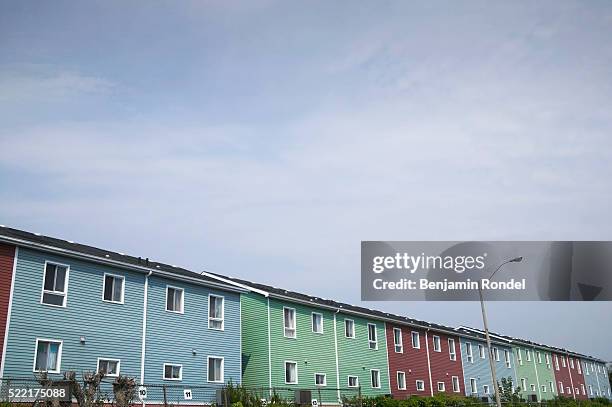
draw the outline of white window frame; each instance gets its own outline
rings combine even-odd
[[[377,350],[378,348],[377,326],[373,323],[369,323],[367,324],[368,334],[368,345],[369,349],[373,350]],[[370,327],[373,326],[374,328],[374,340],[370,339]],[[370,346],[374,343],[374,347]]]
[[[434,335],[432,336],[433,348],[434,352],[442,352],[441,341],[441,340],[440,336],[436,335]],[[437,346],[436,348],[436,344],[437,342]]]
[[[315,373],[314,375],[315,381],[314,379],[315,386],[319,387],[323,387],[327,386],[326,378],[326,374],[324,373]],[[323,376],[323,384],[317,384],[317,376]]]
[[[297,313],[295,308],[288,307],[284,306],[283,309],[283,334],[285,338],[294,339],[298,338],[297,337]],[[286,310],[293,311],[293,331],[293,336],[288,336],[287,333],[287,329],[292,329],[292,328],[288,328],[286,325],[285,312]]]
[[[528,349],[525,350],[526,354],[526,359],[528,362],[531,361],[531,351]]]
[[[38,352],[38,346],[39,342],[59,343],[58,352],[56,366],[56,370],[46,370],[47,373],[61,373],[61,361],[63,344],[63,340],[59,340],[44,338],[38,338],[37,336],[35,343],[34,355],[33,364],[33,372],[37,373],[40,372],[44,372],[41,370],[36,370],[36,360]]]
[[[530,388],[531,392],[536,392],[537,390],[537,388],[535,384],[530,384]]]
[[[207,377],[207,382],[210,383],[224,383],[224,357],[218,356],[211,355],[207,356],[207,369],[206,373]],[[221,361],[221,379],[218,381],[213,380],[209,380],[210,359],[220,359]]]
[[[573,369],[574,369],[574,359],[572,358],[568,358],[569,360],[570,368]]]
[[[497,347],[493,347],[492,350],[493,356],[495,361],[500,361],[499,350]]]
[[[526,378],[521,378],[520,380],[521,384],[521,388],[523,392],[527,392],[528,391],[527,386],[527,382]]]
[[[555,389],[554,385],[555,386],[553,381],[549,381],[549,386],[551,393],[555,393]]]
[[[125,276],[117,274],[111,273],[107,273],[105,272],[103,276],[102,293],[102,301],[108,303],[120,304],[124,304],[125,288]],[[120,301],[107,300],[104,298],[106,282],[106,277],[108,276],[113,277],[113,279],[121,279],[121,297]],[[111,292],[111,299],[113,296],[114,298],[112,290]]]
[[[420,333],[417,331],[411,331],[411,337],[412,347],[415,349],[420,349]],[[415,344],[415,335],[416,337],[416,347]]]
[[[466,348],[466,358],[468,362],[473,363],[474,363],[473,350],[471,342],[465,342]]]
[[[559,392],[560,394],[564,394],[565,392],[562,381],[560,381],[558,382],[559,388]]]
[[[438,381],[437,384],[437,391],[440,392],[445,392],[445,382],[441,381]]]
[[[346,319],[345,317],[344,322],[345,339],[346,338],[351,339],[355,339],[355,323],[353,319]],[[351,328],[350,332],[351,336],[347,336],[347,323],[350,322],[350,326]]]
[[[541,385],[541,389],[542,393],[547,393],[547,386],[545,385]]]
[[[585,395],[586,395],[586,391],[585,387],[583,383],[580,384],[582,394]]]
[[[452,388],[454,393],[458,393],[461,391],[460,386],[459,377],[457,376],[452,376],[451,378]]]
[[[478,390],[477,385],[476,378],[470,378],[470,394],[478,394]]]
[[[419,391],[424,392],[425,390],[425,384],[424,380],[416,380],[415,382],[416,390]],[[420,383],[420,387],[419,385]]]
[[[106,377],[119,377],[120,375],[120,359],[102,357],[98,357],[97,360],[97,367],[96,372],[100,373],[100,362],[103,361],[112,362],[116,362],[117,364],[117,373],[115,374],[105,374]]]
[[[393,330],[394,345],[394,349],[395,353],[403,353],[403,336],[401,328],[394,327]],[[399,343],[397,342],[396,333],[399,333]]]
[[[449,354],[449,356],[450,360],[455,361],[456,361],[456,355],[455,340],[451,338],[448,338]]]
[[[562,367],[565,368],[567,367],[566,360],[564,356],[561,357]]]
[[[507,368],[511,368],[511,359],[510,352],[508,349],[504,349],[504,359],[505,365]]]
[[[592,385],[588,385],[589,391],[589,393],[592,397],[593,393],[593,389]]]
[[[403,371],[398,371],[396,372],[397,386],[398,390],[405,390],[407,389],[406,376],[405,372]],[[400,386],[400,375],[404,376],[403,377],[403,386]]]
[[[490,394],[490,390],[489,385],[485,384],[484,386],[483,384],[483,394],[488,395]]]
[[[298,363],[295,361],[286,360],[283,365],[284,369],[283,370],[284,380],[285,384],[290,385],[297,385],[299,381],[298,367]],[[295,366],[295,377],[296,381],[294,382],[287,382],[287,364],[294,364]]]
[[[359,376],[353,375],[348,375],[347,378],[347,386],[350,388],[358,388],[359,386]],[[352,386],[350,383],[350,379],[352,378],[353,378],[357,379],[355,380],[356,384]]]
[[[182,364],[170,363],[163,363],[162,379],[164,380],[171,381],[182,381],[182,376],[183,366]],[[165,376],[166,366],[177,367],[179,367],[179,378],[168,378]]]
[[[225,310],[224,312],[225,306],[225,297],[220,295],[214,294],[209,294],[208,297],[208,329],[220,331],[224,331],[224,318]],[[221,317],[219,318],[214,318],[210,316],[210,308],[212,303],[211,301],[211,297],[214,297],[218,299],[221,299],[222,303],[221,312]],[[221,321],[221,328],[216,328],[211,326],[211,321]]]
[[[550,370],[551,364],[550,356],[547,352],[545,355],[545,361],[548,369],[549,368]]]
[[[164,307],[166,311],[175,314],[184,314],[185,296],[185,291],[183,288],[171,285],[166,285],[165,296],[165,303]],[[181,306],[179,311],[173,310],[169,310],[168,307],[168,297],[169,289],[172,289],[177,290],[182,292],[181,299]]]
[[[557,355],[554,355],[555,365],[555,370],[559,371],[560,370],[559,359]]]
[[[372,388],[379,389],[381,388],[381,381],[380,370],[378,369],[370,369],[370,378],[371,383],[370,383]],[[377,374],[377,379],[378,385],[376,386],[373,385],[372,380],[373,378],[372,373],[373,373],[376,372]]]
[[[482,359],[486,359],[486,350],[484,345],[480,343],[478,345],[479,358]]]
[[[318,334],[323,334],[324,332],[324,325],[323,314],[318,312],[312,312],[311,314],[311,318],[312,332]],[[316,331],[315,328],[314,319],[315,315],[317,315],[320,317],[321,323],[321,329],[320,331]]]
[[[524,365],[523,364],[523,362],[521,350],[520,348],[516,348],[517,350],[517,360],[520,366]]]
[[[542,360],[541,353],[540,351],[536,351],[536,358],[539,364],[542,364]]]
[[[576,359],[576,363],[578,374],[582,374],[582,372],[581,361],[578,359]]]
[[[48,306],[62,308],[66,308],[67,304],[67,299],[69,283],[70,265],[65,264],[57,262],[51,261],[46,260],[44,264],[43,270],[41,294],[40,300],[40,304]],[[49,264],[66,268],[66,272],[64,284],[64,292],[45,290],[45,282],[47,266]],[[44,294],[61,295],[63,296],[63,301],[62,305],[51,304],[43,302]]]

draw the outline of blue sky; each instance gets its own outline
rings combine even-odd
[[[359,249],[361,240],[396,240],[541,239],[545,240],[612,239],[610,178],[612,174],[612,4],[606,1],[476,2],[214,2],[59,2],[2,1],[0,11],[0,223],[193,268],[210,270],[355,303],[359,302]],[[490,304],[492,329],[612,359],[611,303]],[[405,303],[366,304],[442,323],[480,325],[477,303]],[[593,335],[576,334],[574,329],[588,329]]]

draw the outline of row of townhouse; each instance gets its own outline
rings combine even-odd
[[[270,393],[272,389],[316,389],[315,397],[325,402],[335,402],[345,395],[392,395],[399,399],[413,395],[458,394],[490,399],[494,392],[488,358],[493,358],[498,381],[506,377],[528,399],[543,400],[561,396],[577,398],[612,397],[603,360],[498,334],[492,335],[492,350],[488,352],[483,332],[467,327],[453,328],[298,293],[248,281],[205,272],[195,273],[178,267],[14,229],[0,227],[0,378],[31,377],[42,370],[58,378],[65,371],[103,371],[109,376],[128,375],[145,384],[177,384],[187,386],[210,386],[212,398],[215,389],[230,381]]]

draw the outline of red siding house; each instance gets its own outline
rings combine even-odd
[[[432,392],[430,385],[430,381],[427,350],[425,335],[425,330],[386,323],[387,347],[389,364],[391,392],[395,399],[404,399],[412,395],[431,396]]]
[[[434,393],[465,394],[462,362],[460,348],[459,338],[431,331],[427,334],[429,349],[432,380],[432,385]]]
[[[582,391],[585,386],[584,377],[582,373],[582,368],[578,374],[577,359],[561,353],[552,352],[553,364],[553,369],[559,396],[563,397],[581,399],[587,399],[586,389]]]
[[[0,244],[0,364],[3,353],[6,329],[9,304],[13,270],[15,247],[3,244]]]

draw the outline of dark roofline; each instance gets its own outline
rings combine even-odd
[[[137,257],[115,252],[86,245],[7,227],[0,224],[0,241],[19,247],[31,248],[47,252],[94,262],[148,274],[149,273],[172,279],[179,280],[229,291],[244,292],[249,290],[244,287],[225,282],[218,278],[200,274],[174,265],[151,261],[147,258]]]

